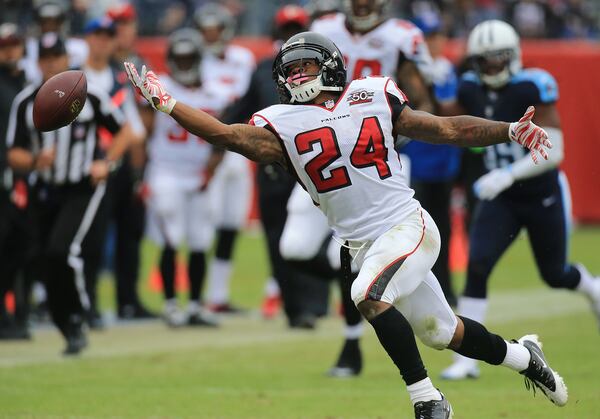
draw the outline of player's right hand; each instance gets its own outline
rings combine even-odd
[[[540,154],[546,161],[548,158],[547,149],[551,149],[552,145],[548,138],[547,133],[541,128],[532,122],[535,111],[534,106],[529,106],[522,118],[517,122],[511,123],[509,129],[509,138],[526,148],[529,149],[534,163],[538,164],[538,159],[537,154]]]
[[[140,95],[141,95],[151,104],[153,108],[167,114],[170,114],[177,101],[174,99],[167,93],[162,84],[154,72],[147,69],[145,65],[142,68],[142,72],[141,77],[138,73],[135,65],[129,62],[124,62],[125,70],[129,79]]]

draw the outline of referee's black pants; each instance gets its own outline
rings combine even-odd
[[[103,243],[106,213],[104,197],[106,187],[104,183],[94,188],[90,186],[66,186],[50,192],[46,200],[38,204],[37,219],[42,256],[45,268],[44,278],[48,296],[48,306],[53,321],[66,338],[71,327],[81,325],[85,312],[91,308],[92,297],[86,290],[86,276],[94,275],[98,270]]]

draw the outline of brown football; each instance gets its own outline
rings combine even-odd
[[[85,75],[82,71],[74,70],[69,70],[56,75],[45,82],[38,91],[34,101],[33,112],[33,121],[36,128],[41,131],[50,131],[58,129],[71,123],[80,113],[85,103],[87,95],[87,81]]]

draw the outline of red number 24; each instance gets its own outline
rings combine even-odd
[[[302,155],[314,150],[314,144],[319,143],[322,151],[318,154],[305,165],[305,170],[319,193],[323,193],[346,187],[352,184],[347,168],[343,166],[330,170],[328,178],[324,175],[323,171],[342,155],[334,131],[331,127],[323,127],[298,134],[295,138],[295,143],[298,153]],[[350,156],[350,163],[357,168],[375,167],[380,178],[385,179],[392,175],[387,160],[388,151],[385,145],[383,132],[377,117],[367,117],[363,121],[356,143]]]

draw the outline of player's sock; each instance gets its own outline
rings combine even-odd
[[[481,324],[465,317],[459,316],[463,322],[464,326],[464,336],[460,347],[454,351],[469,358],[481,360],[493,365],[500,365],[504,360],[507,353],[507,345],[505,340],[501,337],[491,333]]]
[[[200,301],[201,292],[206,270],[205,253],[202,251],[191,251],[189,255],[188,266],[188,272],[190,283],[190,300]]]
[[[427,378],[427,372],[420,356],[413,331],[408,321],[397,309],[392,306],[374,318],[370,320],[380,342],[394,363],[398,368],[403,379],[407,386],[417,383]]]
[[[410,398],[413,405],[419,402],[423,402],[433,400],[441,400],[442,396],[440,392],[434,387],[429,377],[426,378],[415,383],[407,386],[408,393]]]
[[[584,294],[589,296],[593,295],[596,291],[596,287],[595,283],[596,279],[591,275],[583,265],[579,265],[573,268],[579,273],[579,280],[577,285],[576,290]]]
[[[458,298],[457,310],[457,314],[480,323],[483,323],[486,315],[488,304],[488,300],[485,298],[477,298],[462,296]],[[463,356],[458,353],[454,353],[454,363],[461,363],[461,365],[470,365],[473,369],[477,368],[477,361]]]
[[[505,341],[507,348],[505,359],[503,360],[501,365],[505,366],[515,371],[520,372],[524,371],[528,368],[531,357],[529,350],[524,346],[518,343],[511,342]]]
[[[160,262],[160,270],[163,283],[163,290],[166,300],[175,299],[175,250],[169,246],[165,246],[162,251]]]
[[[229,298],[229,286],[232,269],[232,265],[231,261],[215,257],[211,263],[210,272],[208,281],[207,300],[210,304],[224,304],[228,302]]]
[[[364,335],[364,328],[362,322],[357,323],[359,324],[351,325],[346,325],[344,331],[344,336],[346,340],[357,340]]]
[[[484,322],[488,306],[488,300],[485,298],[476,298],[464,296],[460,296],[458,302],[457,309],[457,313],[462,316],[480,323]]]
[[[268,298],[278,297],[280,294],[280,288],[275,278],[271,277],[269,277],[265,285],[265,297]]]

